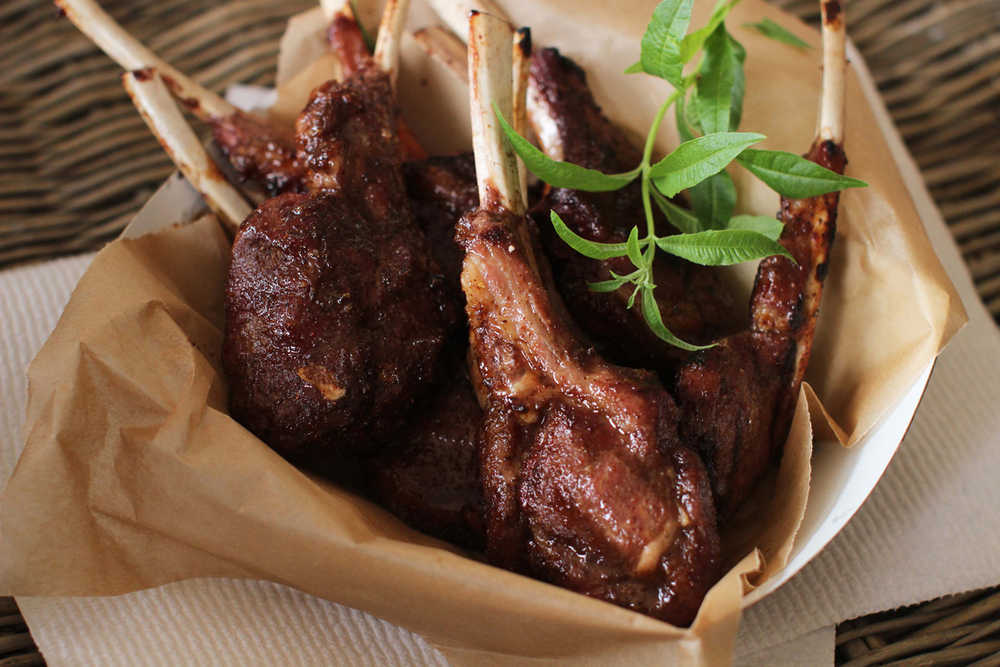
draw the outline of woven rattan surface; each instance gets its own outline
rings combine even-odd
[[[94,249],[114,237],[174,167],[149,133],[118,83],[119,70],[43,0],[3,0],[0,11],[0,266]],[[995,317],[1000,317],[1000,7],[1000,0],[851,0],[849,33],[864,55],[893,116],[961,248],[982,297]],[[104,0],[103,7],[155,51],[211,89],[221,90],[231,83],[271,84],[285,18],[314,4],[306,0],[244,0],[222,3],[210,0]],[[1000,665],[1000,593],[999,589],[943,599],[911,608],[850,621],[838,627],[837,661],[849,664]],[[43,663],[12,600],[0,598],[0,667]],[[818,19],[816,0],[772,0],[776,4],[814,23]]]

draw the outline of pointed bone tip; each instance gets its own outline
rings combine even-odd
[[[527,58],[531,56],[532,50],[532,46],[531,31],[530,27],[521,27],[516,31],[518,36],[517,45],[524,57]]]
[[[839,28],[842,24],[842,11],[841,6],[838,0],[823,0],[822,5],[823,23],[830,28]]]

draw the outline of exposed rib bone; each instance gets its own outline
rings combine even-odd
[[[494,104],[505,118],[513,118],[512,79],[512,48],[514,31],[506,20],[473,10],[469,18],[469,78],[471,82],[471,120],[479,196],[483,208],[497,207],[522,215],[526,209],[521,191],[516,158],[494,115]]]
[[[501,19],[508,19],[507,14],[493,0],[428,0],[430,5],[433,10],[456,36],[462,39],[467,39],[468,35],[470,12],[475,11],[488,14]]]
[[[530,28],[522,27],[515,32],[513,47],[513,96],[512,125],[518,134],[525,136],[527,131],[526,91],[528,87],[531,59],[531,37]],[[522,160],[517,159],[520,187],[526,210],[527,208],[527,170]]]
[[[374,61],[379,68],[388,74],[394,90],[398,76],[400,51],[402,39],[402,33],[409,7],[409,0],[389,0],[382,15],[374,55]]]
[[[158,71],[173,94],[180,100],[196,115],[203,120],[230,115],[236,112],[236,108],[214,93],[205,88],[168,64],[142,44],[120,26],[93,0],[55,0],[57,4],[74,24],[111,58],[128,71],[152,67]]]
[[[122,78],[124,86],[145,122],[178,168],[197,190],[203,194],[210,208],[215,212],[231,231],[235,231],[251,212],[251,207],[235,189],[223,177],[184,118],[159,75],[153,70],[149,68],[125,73]]]
[[[338,13],[346,16],[350,18],[355,18],[351,4],[346,0],[320,0],[319,4],[327,21],[331,21]]]
[[[467,47],[463,41],[448,29],[441,26],[434,26],[418,30],[412,35],[418,44],[424,49],[426,53],[443,64],[461,81],[468,85]]]
[[[823,70],[821,107],[818,137],[822,140],[831,140],[839,145],[843,142],[844,105],[846,59],[845,54],[846,26],[843,8],[838,0],[821,0],[823,49]]]

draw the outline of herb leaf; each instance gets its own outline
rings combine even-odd
[[[688,351],[695,351],[707,349],[715,345],[709,345],[701,346],[688,343],[675,336],[664,324],[659,308],[654,296],[652,288],[647,288],[642,290],[641,308],[644,319],[649,327],[659,338],[672,345]]]
[[[641,56],[640,60],[643,70],[647,73],[665,79],[678,89],[682,88],[683,68],[684,63],[680,55],[681,42],[690,23],[693,0],[664,0],[656,6],[641,42]]]
[[[768,18],[766,18],[756,23],[744,23],[743,27],[754,30],[767,37],[774,40],[804,49],[811,49],[810,45],[796,36],[780,25]]]
[[[749,146],[767,137],[756,133],[724,132],[707,135],[684,142],[671,153],[651,167],[648,176],[662,193],[668,197],[674,197],[679,191],[693,186],[708,177],[724,169],[732,160]]]
[[[694,100],[695,111],[705,134],[730,131],[731,127],[731,109],[734,99],[735,69],[738,64],[729,39],[724,26],[720,25],[705,42],[705,55],[701,67]]]
[[[783,196],[798,199],[811,197],[855,187],[868,187],[864,181],[840,175],[805,158],[788,152],[778,151],[748,149],[737,158],[738,162],[770,187]]]
[[[661,194],[654,187],[651,191],[654,201],[667,218],[671,225],[672,225],[682,233],[695,233],[703,230],[704,228],[700,220],[690,212],[672,202]]]
[[[355,0],[349,0],[349,5],[360,32],[363,40],[369,52],[373,54],[376,44],[376,39],[366,28],[360,18],[360,14]]]
[[[659,248],[669,253],[698,264],[714,266],[729,265],[774,255],[781,255],[792,258],[789,252],[782,245],[758,232],[745,230],[708,230],[694,234],[687,234],[657,238],[656,243]]]
[[[732,230],[747,230],[757,232],[776,242],[784,229],[784,224],[779,220],[773,217],[764,216],[742,215],[738,215],[729,219],[726,224],[725,229]]]
[[[629,74],[640,73],[644,72],[641,60],[640,60],[627,67],[624,71],[625,74]]]
[[[508,123],[494,103],[494,114],[515,151],[524,161],[527,168],[539,178],[554,187],[565,188],[594,192],[600,192],[618,190],[632,182],[641,173],[639,168],[621,174],[605,174],[599,171],[582,167],[571,163],[553,160],[517,133]]]
[[[746,54],[744,47],[727,32],[727,36],[733,56],[733,81],[730,126],[730,130],[737,130],[741,121],[746,84],[744,69]]]
[[[694,212],[705,229],[719,229],[723,227],[734,211],[737,195],[735,185],[730,175],[726,171],[722,171],[699,183],[688,190]]]
[[[638,237],[638,227],[633,227],[630,232],[626,242],[626,251],[629,258],[636,267],[640,269],[645,266],[644,260]]]
[[[608,280],[596,282],[588,283],[588,287],[591,291],[598,292],[612,292],[617,290],[623,285],[632,281],[638,271],[632,274],[621,276],[611,271],[613,278]]]
[[[682,142],[689,141],[695,138],[694,129],[688,117],[686,102],[686,95],[680,95],[675,104],[675,119],[679,135]]]
[[[627,255],[628,251],[625,243],[603,243],[591,241],[576,234],[565,223],[553,209],[550,213],[550,219],[557,234],[565,243],[584,256],[594,259],[603,260]]]
[[[730,11],[740,0],[718,0],[708,23],[703,27],[683,37],[680,48],[680,57],[683,63],[688,63],[697,52],[701,50],[707,39],[723,22]]]

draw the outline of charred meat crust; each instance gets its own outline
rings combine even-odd
[[[298,122],[298,138],[308,195],[286,194],[268,201],[245,221],[235,240],[227,288],[227,322],[224,358],[232,386],[232,414],[278,451],[293,459],[317,458],[324,451],[374,451],[400,430],[416,398],[434,384],[447,339],[457,331],[459,310],[412,217],[403,184],[400,147],[394,131],[395,105],[387,76],[370,67],[341,84],[329,83],[317,88]]]
[[[464,217],[457,236],[466,252],[462,281],[468,302],[473,360],[486,410],[480,445],[481,473],[486,511],[487,556],[496,564],[681,625],[689,624],[705,593],[718,576],[719,547],[708,477],[696,454],[679,445],[676,428],[678,416],[674,402],[649,372],[612,366],[580,340],[571,322],[546,286],[544,258],[538,257],[526,219],[480,210]]]
[[[775,256],[760,261],[751,301],[751,330],[722,340],[718,346],[697,355],[678,370],[672,389],[681,407],[680,437],[699,451],[708,467],[721,517],[728,517],[749,495],[758,480],[782,449],[789,431],[802,378],[809,359],[822,289],[835,232],[839,193],[832,193],[808,199],[792,200],[782,197],[780,217],[785,226],[780,241],[797,261]],[[840,174],[847,163],[842,149],[831,141],[817,141],[805,157]]]
[[[459,277],[464,253],[454,240],[456,224],[461,217],[478,205],[478,191],[475,178],[475,163],[471,152],[456,155],[431,157],[425,160],[405,163],[403,169],[407,193],[418,225],[426,235],[430,249],[450,285],[459,290]]]
[[[271,197],[283,193],[303,191],[303,167],[297,156],[293,137],[268,123],[249,114],[240,112],[230,116],[215,118],[210,121],[213,138],[234,169],[242,179],[262,186]]]
[[[382,453],[365,463],[372,496],[407,524],[425,533],[469,549],[480,551],[485,548],[482,490],[479,480],[478,438],[483,415],[464,368],[464,355],[456,355],[448,370],[451,375],[428,402],[415,411],[416,416],[407,426],[403,435]]]
[[[372,219],[341,198],[330,195],[309,196],[288,194],[268,201],[245,221],[235,241],[227,286],[227,313],[224,359],[231,386],[231,409],[234,416],[278,451],[290,457],[318,448],[369,450],[396,432],[422,388],[434,381],[439,356],[454,322],[454,306],[441,300],[441,279],[436,269],[416,250],[423,246],[419,233],[400,220]]]

